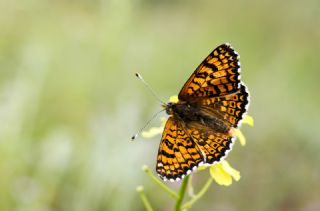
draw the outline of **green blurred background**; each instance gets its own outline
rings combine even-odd
[[[179,1],[135,0],[68,1],[0,0],[0,210],[78,210],[144,210],[135,188],[143,183],[147,195],[156,210],[171,210],[173,203],[167,195],[157,188],[141,170],[142,164],[148,164],[153,170],[160,136],[150,140],[139,139],[130,143],[130,137],[156,112],[160,110],[159,104],[134,76],[134,72],[139,71],[164,100],[176,94],[199,63],[218,45],[225,42],[231,43],[241,56],[242,78],[251,91],[251,102],[249,113],[255,120],[255,128],[244,126],[243,131],[247,138],[247,145],[242,147],[237,143],[228,159],[232,166],[241,171],[241,180],[228,187],[213,185],[205,196],[194,206],[192,210],[309,210],[320,210],[320,82],[320,62],[319,58],[320,42],[320,0],[292,1],[255,1],[251,0],[237,1],[183,0]],[[208,176],[208,171],[195,174],[195,189],[199,188]],[[149,126],[157,126],[161,122],[157,119]],[[179,185],[169,183],[172,188],[177,189]]]

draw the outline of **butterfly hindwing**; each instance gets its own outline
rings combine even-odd
[[[240,85],[240,89],[238,91],[231,94],[219,97],[209,98],[205,98],[198,102],[203,106],[200,106],[200,112],[206,112],[210,114],[207,114],[212,116],[215,115],[220,116],[220,118],[226,120],[230,125],[231,126],[235,128],[239,126],[239,122],[243,118],[247,111],[249,103],[249,94],[245,85],[241,83]]]
[[[231,149],[232,148],[233,140],[232,136],[228,133],[226,133],[218,132],[214,130],[204,122],[205,123],[196,122],[192,122],[187,125],[188,131],[191,135],[193,139],[199,147],[202,152],[205,156],[205,163],[208,164],[212,164],[216,162],[218,162],[226,156]]]
[[[239,88],[240,78],[240,69],[239,56],[229,44],[222,44],[215,49],[207,57],[197,68],[195,71],[190,77],[183,87],[178,96],[180,100],[187,100],[191,98],[202,97],[213,97],[222,96],[234,92]]]
[[[166,123],[163,134],[161,140],[158,153],[157,160],[156,170],[160,177],[165,180],[178,180],[196,168],[200,164],[203,162],[203,157],[199,148],[192,139],[186,132],[182,126],[173,118],[175,117],[169,117]]]

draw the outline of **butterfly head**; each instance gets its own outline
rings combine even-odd
[[[174,111],[176,107],[176,103],[170,102],[169,102],[163,105],[164,110],[165,109],[167,114],[169,115],[173,114]]]

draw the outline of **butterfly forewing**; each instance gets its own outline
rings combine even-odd
[[[158,153],[156,169],[157,172],[162,179],[169,180],[179,180],[185,175],[189,173],[203,161],[203,157],[199,148],[189,135],[187,133],[185,129],[183,129],[179,122],[172,117],[169,117],[165,126],[163,134],[161,140]]]
[[[240,81],[239,73],[240,71],[239,56],[229,44],[222,44],[215,49],[209,55],[197,68],[193,74],[190,77],[183,87],[178,96],[179,100],[187,100],[191,98],[200,97],[214,97],[221,96],[237,91]]]

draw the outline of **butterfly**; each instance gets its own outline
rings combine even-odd
[[[240,79],[240,66],[238,53],[228,44],[222,44],[213,50],[197,68],[184,85],[179,94],[177,103],[170,102],[163,105],[164,108],[169,117],[165,125],[158,152],[157,158],[156,171],[162,180],[177,181],[189,174],[201,165],[210,165],[218,162],[225,158],[232,147],[235,138],[232,133],[232,129],[239,127],[241,120],[247,112],[249,103],[249,93],[245,85]]]

